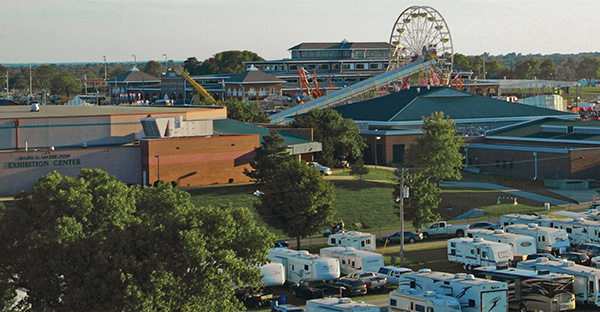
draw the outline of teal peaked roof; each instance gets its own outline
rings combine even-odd
[[[345,118],[349,118],[358,121],[367,121],[399,123],[421,121],[423,116],[429,116],[433,113],[441,111],[455,121],[463,119],[505,118],[516,117],[546,117],[551,116],[562,117],[567,116],[573,118],[574,114],[519,103],[515,103],[472,94],[447,87],[413,87],[381,97],[360,102],[334,107]]]
[[[268,136],[270,133],[269,129],[259,126],[246,123],[231,119],[219,119],[213,121],[213,131],[219,133],[233,135],[249,135],[256,134],[260,135],[260,142],[262,143],[264,136]],[[285,139],[284,144],[288,146],[292,145],[313,142],[309,138],[282,131],[278,133]]]

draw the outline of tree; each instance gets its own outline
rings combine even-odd
[[[161,183],[156,187],[129,187],[101,170],[83,169],[77,178],[64,177],[55,172],[42,177],[29,192],[22,192],[15,195],[15,207],[3,209],[0,213],[1,228],[0,281],[7,282],[12,290],[23,286],[29,290],[25,303],[31,305],[31,310],[58,311],[156,311],[160,310],[189,311],[239,311],[243,306],[235,299],[232,285],[257,285],[260,280],[260,273],[256,266],[266,263],[266,253],[274,237],[256,224],[251,213],[246,208],[219,207],[193,207],[188,193],[172,188],[171,184]]]
[[[351,167],[350,175],[356,175],[359,177],[359,181],[362,181],[363,176],[369,173],[369,168],[366,167],[362,158],[363,157],[359,157],[358,159]]]
[[[76,79],[74,75],[69,72],[63,72],[60,77],[60,90],[65,93],[68,98],[72,94],[77,94],[81,89],[81,85]]]
[[[262,138],[263,141],[259,147],[255,148],[255,156],[253,160],[250,164],[253,170],[250,171],[246,169],[244,170],[244,174],[251,178],[255,183],[265,183],[270,178],[276,175],[278,171],[278,167],[283,163],[294,159],[287,150],[287,148],[284,144],[285,139],[275,131]]]
[[[186,71],[191,75],[196,75],[200,74],[200,63],[196,57],[189,57],[188,59],[183,62],[183,66]]]
[[[247,51],[238,51],[235,50],[231,51],[226,51],[218,53],[204,61],[200,67],[200,74],[236,73],[244,72],[247,69],[243,62],[256,61],[264,61],[264,59],[253,52]]]
[[[411,175],[411,177],[405,180],[404,184],[409,190],[409,197],[404,199],[403,203],[404,215],[404,219],[412,222],[413,226],[418,230],[424,226],[439,220],[440,218],[439,214],[433,212],[438,207],[441,202],[441,191],[435,184],[431,183],[429,177],[418,172]],[[397,184],[393,193],[394,199],[398,199],[401,195],[399,184]]]
[[[261,112],[258,103],[249,103],[235,99],[230,99],[225,101],[223,105],[227,107],[228,118],[248,123],[269,123],[270,119],[267,114]]]
[[[277,165],[274,174],[267,179],[261,190],[260,201],[253,205],[264,222],[272,227],[280,230],[289,237],[295,237],[297,241],[297,249],[300,250],[300,239],[314,233],[324,226],[330,224],[335,214],[334,203],[334,186],[330,181],[324,180],[318,170],[308,167],[305,163],[301,163],[295,160],[288,160]]]
[[[600,76],[600,60],[593,58],[589,57],[585,57],[579,64],[575,70],[578,79],[594,79]]]
[[[556,69],[554,61],[550,58],[547,58],[541,63],[539,68],[540,72],[540,79],[549,80],[556,80]]]
[[[461,179],[460,169],[464,166],[463,161],[465,157],[460,151],[465,145],[463,138],[457,135],[456,136],[455,123],[449,118],[444,119],[444,112],[434,112],[429,118],[423,117],[423,124],[421,127],[423,134],[417,137],[408,147],[406,151],[406,166],[416,168],[424,174],[433,178],[437,185],[443,180],[450,178]]]
[[[301,128],[312,128],[314,140],[322,143],[323,150],[316,155],[317,161],[326,166],[333,167],[336,161],[339,157],[348,155],[352,158],[356,158],[362,155],[362,151],[366,146],[363,137],[360,136],[360,132],[357,125],[350,119],[343,118],[340,113],[332,109],[313,109],[308,114],[297,116],[291,124],[292,127]]]
[[[152,60],[147,62],[143,70],[143,72],[147,73],[156,77],[160,77],[164,71],[164,67],[159,62]]]
[[[513,68],[514,78],[521,79],[534,79],[538,71],[538,68],[540,64],[538,60],[533,58],[529,58],[529,59],[518,62]]]

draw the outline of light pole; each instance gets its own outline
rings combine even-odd
[[[405,174],[407,171],[407,169],[404,168],[400,169],[399,188],[400,194],[396,197],[396,201],[397,201],[399,205],[400,225],[400,245],[401,243],[400,250],[400,265],[404,265],[404,198],[409,198],[409,187],[404,186]]]
[[[134,59],[134,67],[137,67],[137,59],[135,54],[132,55],[132,56]]]
[[[168,70],[168,60],[166,52],[165,54],[162,55],[165,57],[165,74]]]
[[[105,91],[105,98],[106,96],[106,92],[108,91],[107,82],[107,60],[106,56],[103,56],[104,66],[104,77]]]
[[[157,161],[157,182],[160,181],[160,159],[158,154],[155,154],[154,157],[156,157]]]
[[[375,151],[375,168],[377,168],[377,164],[378,160],[377,153],[378,142],[381,138],[380,136],[376,136],[375,138],[375,140],[376,138],[374,147]]]

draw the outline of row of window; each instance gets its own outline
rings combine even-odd
[[[346,50],[319,50],[297,51],[292,51],[292,59],[319,58],[331,59],[332,58],[347,58],[351,56],[353,58],[369,58],[382,57],[384,58],[389,56],[389,49],[384,49],[372,50],[353,50],[352,51]]]
[[[234,96],[244,96],[244,90],[241,88],[228,88],[226,92],[226,93],[228,97]],[[258,91],[254,88],[249,88],[248,91],[247,95],[250,96],[256,96]],[[261,87],[258,92],[259,97],[260,96],[267,96],[267,92],[266,88],[262,87]],[[277,95],[277,90],[274,86],[269,89],[269,95],[273,96]]]
[[[382,70],[386,68],[389,63],[373,62],[371,63],[341,63],[341,70]],[[271,64],[269,65],[256,65],[256,67],[266,72],[276,71],[277,72],[286,71],[286,67],[288,72],[296,72],[298,66],[294,64],[287,65],[277,64],[279,65]],[[304,69],[312,73],[312,71],[316,69],[322,71],[340,71],[340,63],[336,63],[332,64],[326,63],[328,64],[306,64],[302,66]]]

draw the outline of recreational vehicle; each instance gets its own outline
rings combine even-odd
[[[502,216],[501,217],[499,223],[501,227],[504,227],[509,225],[520,224],[528,224],[532,223],[539,224],[539,220],[545,218],[548,216],[534,214],[536,215],[522,214],[507,214]]]
[[[267,287],[276,286],[282,286],[285,282],[285,273],[283,265],[281,263],[273,262],[264,265],[260,267],[261,274],[263,277],[263,282]]]
[[[388,307],[389,311],[416,312],[430,311],[441,312],[461,312],[461,308],[458,299],[448,296],[438,294],[433,291],[422,291],[420,292],[414,289],[400,288],[389,293],[389,303]]]
[[[378,253],[362,250],[357,250],[352,247],[328,247],[320,249],[320,256],[326,257],[337,258],[339,262],[341,275],[346,275],[358,271],[364,271],[375,272],[384,265],[383,255]]]
[[[574,218],[569,218],[555,219],[551,218],[542,220],[540,225],[553,228],[566,230],[571,244],[596,243],[600,243],[600,222],[587,219],[580,217],[576,217]]]
[[[358,250],[364,250],[372,252],[376,251],[376,238],[374,234],[355,231],[350,231],[342,233],[335,234],[331,234],[328,239],[327,244],[334,247],[352,247]]]
[[[325,280],[332,280],[340,277],[339,261],[335,258],[323,257],[311,254],[307,251],[303,250],[298,251],[284,248],[270,248],[267,256],[272,262],[281,263],[285,269],[285,273],[286,281],[293,284],[297,284],[301,278],[308,277],[313,277]]]
[[[528,235],[536,239],[536,247],[538,253],[564,253],[569,246],[570,248],[570,241],[566,230],[544,227],[532,223],[530,224],[517,224],[506,226],[503,229],[508,233],[513,233],[523,235]]]
[[[544,257],[533,260],[528,260],[517,263],[517,268],[538,271],[548,271],[554,273],[560,273],[574,276],[574,288],[575,298],[577,302],[593,304],[600,307],[600,293],[599,289],[600,283],[600,270],[595,268],[576,264],[574,262],[565,260],[550,260]]]
[[[354,302],[349,298],[341,298],[329,297],[331,298],[315,299],[306,301],[306,312],[380,312],[379,306],[366,303],[362,302]]]
[[[517,309],[520,311],[536,311],[557,312],[575,309],[574,280],[572,275],[557,273],[551,273],[547,271],[535,271],[498,266],[474,268],[475,275],[484,278],[508,283],[508,301],[510,309]]]
[[[453,274],[442,272],[435,272],[428,269],[422,269],[417,272],[403,274],[401,277],[400,288],[410,288],[414,289],[418,292],[436,289],[434,290],[440,294],[450,296],[458,299],[461,307],[462,312],[507,312],[507,293],[508,285],[504,282],[490,280],[474,277],[474,275],[461,273]]]
[[[477,266],[485,266],[502,264],[506,264],[513,259],[512,247],[509,244],[487,241],[482,238],[454,238],[447,241],[448,260],[452,262],[457,262],[463,264],[464,269],[470,269]]]
[[[493,230],[481,229],[476,229],[467,231],[467,236],[470,238],[483,238],[484,240],[498,242],[507,244],[511,246],[514,258],[523,258],[528,255],[536,253],[536,241],[533,237],[526,235],[522,235],[511,233],[507,233],[500,229]]]

